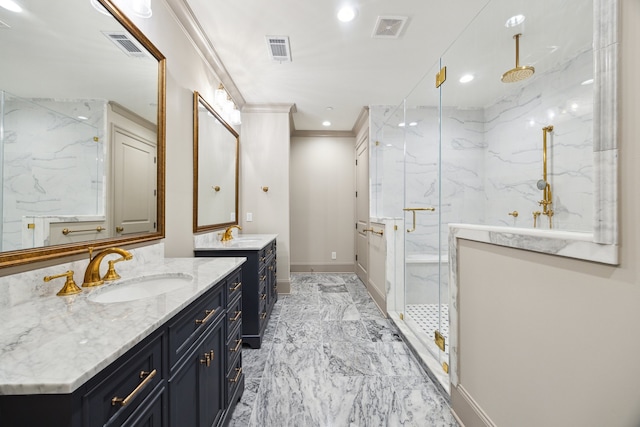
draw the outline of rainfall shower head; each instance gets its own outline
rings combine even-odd
[[[535,72],[535,68],[532,66],[519,66],[519,39],[522,34],[517,34],[513,37],[516,41],[516,63],[515,67],[507,71],[502,75],[501,80],[504,83],[511,83],[521,81],[526,79],[532,76]]]

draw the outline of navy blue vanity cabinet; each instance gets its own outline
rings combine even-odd
[[[242,265],[242,343],[254,348],[260,348],[264,334],[273,306],[277,300],[276,240],[273,239],[261,249],[195,249],[195,257],[244,257],[248,260]]]
[[[70,394],[46,395],[0,395],[0,426],[77,427],[121,426],[134,427],[221,427],[227,425],[232,413],[244,390],[244,378],[240,351],[242,323],[242,270],[238,268],[228,275],[95,376]]]

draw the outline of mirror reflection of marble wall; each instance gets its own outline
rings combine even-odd
[[[25,100],[2,91],[4,102],[4,113],[0,118],[4,135],[0,142],[3,155],[1,183],[3,189],[2,200],[2,245],[0,249],[4,251],[36,247],[47,243],[34,238],[35,228],[26,228],[24,218],[55,216],[61,219],[68,217],[92,216],[92,220],[101,215],[104,220],[105,172],[104,168],[105,150],[104,140],[105,132],[106,100]]]

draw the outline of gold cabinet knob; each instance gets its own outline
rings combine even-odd
[[[515,209],[513,212],[509,212],[508,215],[513,216],[515,218],[517,218],[519,214],[517,210],[516,212]]]

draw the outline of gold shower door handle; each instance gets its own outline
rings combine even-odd
[[[411,211],[412,213],[412,219],[413,225],[411,229],[407,229],[408,233],[412,232],[416,230],[416,211],[431,211],[431,212],[435,211],[435,207],[422,207],[420,208],[404,208],[403,211]]]

